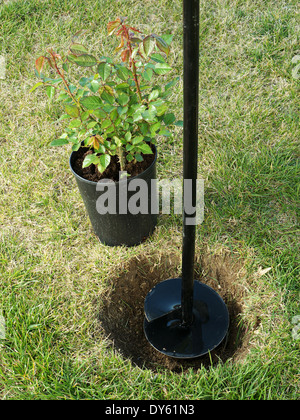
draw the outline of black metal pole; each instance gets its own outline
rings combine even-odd
[[[216,348],[222,341],[227,333],[229,325],[229,315],[226,305],[219,295],[211,288],[205,284],[194,280],[194,267],[196,228],[197,176],[198,136],[199,75],[199,0],[183,0],[184,42],[184,145],[183,168],[184,187],[183,236],[182,263],[182,276],[159,282],[146,296],[144,308],[145,312],[144,327],[145,336],[151,345],[165,355],[177,358],[192,358],[204,355]],[[186,180],[193,185],[190,192],[190,185],[186,185]],[[190,200],[186,200],[186,194]]]
[[[198,144],[198,116],[199,94],[199,0],[183,0],[183,7],[184,47],[184,138],[183,161],[183,178],[192,180],[192,204],[195,209],[196,206],[196,190],[197,168]],[[183,218],[183,240],[182,263],[182,323],[186,326],[191,326],[193,319],[193,299],[194,271],[195,241],[196,228],[195,224],[188,224],[188,219],[196,217],[196,211],[193,215],[187,213],[184,207]],[[184,198],[187,193],[184,184],[183,190]]]

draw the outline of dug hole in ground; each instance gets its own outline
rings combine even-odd
[[[196,251],[195,270],[195,278],[213,288],[221,296],[228,308],[230,319],[229,333],[222,343],[208,355],[194,359],[173,359],[162,354],[153,348],[146,339],[143,331],[144,311],[144,300],[149,291],[158,283],[169,278],[179,277],[181,268],[181,251],[180,246],[170,251],[166,245],[165,251],[161,250],[134,256],[125,263],[118,271],[116,266],[105,293],[94,300],[95,315],[99,323],[99,327],[117,352],[140,367],[154,370],[163,368],[176,372],[181,372],[190,368],[208,367],[221,361],[224,362],[230,359],[234,361],[241,361],[247,356],[250,345],[251,337],[260,324],[259,318],[249,318],[249,323],[243,313],[247,297],[247,291],[249,286],[243,260],[225,248],[218,252],[213,252],[206,245]]]

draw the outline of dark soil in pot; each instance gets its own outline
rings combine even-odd
[[[76,153],[76,157],[73,162],[73,168],[76,173],[83,178],[92,181],[97,182],[102,179],[110,179],[114,181],[119,181],[119,171],[121,171],[119,161],[117,156],[112,156],[110,165],[107,168],[103,173],[99,172],[97,167],[93,164],[86,168],[82,168],[82,164],[86,156],[93,153],[89,148],[81,147]],[[126,162],[125,170],[132,177],[136,176],[140,174],[144,171],[151,165],[155,158],[155,153],[147,155],[142,155],[144,159],[142,162]]]

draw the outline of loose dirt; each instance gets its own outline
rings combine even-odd
[[[90,149],[82,147],[75,153],[75,157],[73,163],[73,168],[76,173],[83,178],[92,181],[97,182],[102,179],[108,179],[112,180],[116,182],[119,181],[119,171],[121,170],[119,161],[117,156],[111,156],[111,162],[107,168],[103,173],[100,173],[96,165],[92,164],[86,168],[82,168],[83,162],[86,156],[93,153]],[[125,166],[125,171],[132,177],[133,177],[141,173],[147,169],[155,159],[155,154],[144,155],[142,154],[144,160],[141,162],[132,163],[134,162],[127,162]]]

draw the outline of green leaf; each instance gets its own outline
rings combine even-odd
[[[102,104],[101,98],[97,96],[88,96],[80,99],[80,103],[86,108],[90,110],[93,110],[99,108]]]
[[[143,76],[144,80],[149,81],[151,81],[153,74],[153,70],[150,68],[146,69],[142,74],[142,78]]]
[[[37,83],[30,89],[29,93],[33,92],[35,89],[41,85],[43,85],[43,82],[39,82]]]
[[[90,82],[90,78],[84,77],[83,77],[79,80],[79,84],[83,87],[84,87]]]
[[[160,135],[168,137],[171,137],[172,135],[172,133],[170,131],[163,127],[160,131],[159,134]]]
[[[95,154],[87,154],[85,158],[82,165],[83,168],[87,167],[94,163],[97,158],[97,155]]]
[[[184,125],[183,121],[179,120],[181,121],[177,121],[174,125],[179,127],[183,127]]]
[[[161,54],[157,53],[153,54],[152,53],[151,58],[152,60],[158,63],[166,63],[165,59]]]
[[[80,141],[79,143],[73,145],[72,147],[72,151],[78,151],[81,146],[81,145]]]
[[[161,122],[160,121],[150,126],[151,135],[154,136],[156,135],[154,134],[156,134],[159,129],[160,131],[161,126]]]
[[[77,106],[69,105],[65,105],[65,110],[67,114],[74,118],[77,118],[79,115],[79,108],[78,110]]]
[[[103,110],[102,109],[98,109],[93,111],[93,115],[97,118],[101,120],[101,119],[105,119],[107,117],[107,113]]]
[[[111,156],[109,154],[105,154],[100,156],[100,163],[102,167],[105,170],[108,166],[109,165],[111,160]]]
[[[121,140],[116,136],[113,137],[113,138],[117,147],[120,147],[122,144]]]
[[[133,116],[133,122],[140,121],[138,120],[142,120],[142,113],[145,111],[146,107],[145,105],[142,105],[140,106],[134,111]]]
[[[150,36],[145,37],[143,41],[143,46],[145,54],[148,56],[152,53],[155,47],[155,40],[154,40],[152,35],[148,35]]]
[[[65,61],[62,65],[63,70],[66,72],[70,71],[69,70],[69,63]]]
[[[108,63],[104,62],[101,62],[97,67],[97,71],[102,80],[104,81],[110,76],[111,72],[111,67]]]
[[[173,113],[169,113],[164,116],[163,120],[166,125],[170,125],[174,123],[176,119],[174,114]]]
[[[143,135],[143,136],[147,136],[149,133],[149,128],[150,126],[148,122],[143,122],[139,125],[140,129],[140,130]]]
[[[171,44],[173,39],[173,35],[171,34],[165,34],[160,37],[163,38],[164,41],[169,45]]]
[[[124,66],[118,66],[117,69],[117,76],[122,80],[127,81],[127,80],[130,76],[130,74],[132,74],[130,70],[129,70]]]
[[[137,122],[142,120],[143,118],[141,112],[135,112],[133,116],[133,122]]]
[[[71,93],[73,94],[77,89],[77,87],[75,85],[71,84],[68,85],[68,86]]]
[[[140,153],[136,153],[135,155],[135,159],[139,162],[142,162],[144,159]]]
[[[115,127],[117,127],[121,124],[122,120],[119,116],[114,123]]]
[[[78,143],[78,139],[75,135],[75,132],[74,135],[69,136],[68,138],[69,142],[74,143],[72,144],[76,144]]]
[[[57,102],[61,101],[65,101],[70,100],[70,98],[69,94],[63,92],[61,93],[60,93],[56,100]]]
[[[130,98],[129,96],[124,93],[121,93],[118,97],[117,99],[118,103],[122,106],[124,106],[129,102]]]
[[[149,100],[149,102],[158,98],[160,93],[159,90],[153,90],[149,95],[148,102]]]
[[[111,113],[110,112],[110,117],[112,121],[116,121],[119,115],[117,110],[115,107]]]
[[[110,126],[111,126],[112,123],[110,119],[107,119],[103,121],[101,125],[102,130],[103,129],[105,129]]]
[[[105,130],[106,134],[110,134],[114,132],[115,130],[114,126],[112,125]]]
[[[157,63],[155,66],[154,70],[156,74],[160,75],[164,75],[168,73],[168,72],[172,70],[172,68],[166,63]]]
[[[132,136],[131,132],[127,132],[124,137],[127,142],[129,142],[131,140]]]
[[[81,124],[81,120],[79,119],[74,119],[76,120],[72,120],[69,125],[68,128],[72,129],[73,128],[79,128]]]
[[[146,111],[142,113],[142,116],[144,120],[149,122],[153,122],[156,116],[156,110],[155,108],[152,110],[146,110]]]
[[[134,138],[133,137],[132,144],[134,145],[138,144],[142,142],[143,142],[144,138],[143,136],[138,136]]]
[[[114,97],[111,95],[106,91],[104,91],[101,95],[101,97],[103,100],[111,105],[114,103]]]
[[[148,144],[144,143],[146,144],[143,144],[138,147],[140,151],[144,154],[153,154],[153,152],[151,148]]]
[[[132,43],[137,45],[142,42],[142,39],[141,39],[137,37],[131,37],[130,39]]]
[[[127,161],[130,162],[134,159],[134,156],[133,155],[129,153],[126,157]]]
[[[83,96],[86,91],[83,89],[78,89],[75,95],[76,98],[79,99]]]
[[[128,87],[129,89],[129,84],[125,82],[119,84],[114,88],[116,89],[120,89],[120,90],[122,89],[126,89],[126,91]]]
[[[84,54],[79,56],[73,55],[75,54],[71,54],[66,58],[72,63],[74,63],[82,67],[89,67],[93,66],[97,64],[97,59],[93,56],[88,54]]]
[[[94,93],[95,93],[99,90],[100,84],[97,80],[94,80],[90,82],[90,90]]]
[[[160,37],[156,35],[154,35],[154,36],[156,40],[156,44],[160,51],[164,52],[167,56],[168,56],[170,52],[170,48],[166,41]]]
[[[130,150],[134,149],[134,145],[132,145],[128,143],[126,146],[126,151],[132,151]]]
[[[162,100],[158,100],[154,102],[150,102],[152,103],[150,104],[156,108],[157,116],[161,116],[165,114],[165,113],[168,109],[168,105],[163,101]]]
[[[86,121],[89,117],[90,114],[89,111],[85,111],[81,113],[81,119],[82,121]]]
[[[96,121],[92,121],[88,123],[87,128],[88,129],[93,128],[99,123]]]
[[[61,121],[66,119],[70,119],[72,117],[70,115],[66,114],[62,114],[58,120],[56,121]]]
[[[176,77],[176,78],[172,80],[172,81],[165,85],[165,89],[166,91],[170,89],[172,87],[176,85],[180,78],[178,77]]]
[[[113,82],[108,82],[108,84],[107,84],[102,88],[104,88],[104,92],[105,91],[112,96],[114,96],[115,93],[114,90],[115,83]]]
[[[73,54],[77,56],[88,53],[88,51],[83,45],[76,43],[74,43],[70,48],[70,50]]]
[[[46,91],[47,95],[51,101],[53,99],[55,92],[55,88],[52,86],[47,86]]]
[[[140,88],[141,91],[150,89],[152,87],[150,86],[152,85],[148,84],[141,83]]]
[[[104,146],[105,145],[100,144],[97,150],[97,153],[103,153],[104,154],[106,150]]]
[[[58,78],[56,79],[52,79],[48,80],[52,83],[50,84],[58,84],[62,82],[62,78]]]
[[[68,144],[70,142],[66,139],[61,138],[59,139],[53,140],[50,145],[51,146],[60,146]]]
[[[114,106],[107,103],[108,104],[103,104],[103,108],[102,106],[103,111],[104,111],[109,114],[110,113],[116,108]]]
[[[128,106],[119,106],[118,108],[117,106],[118,113],[120,117],[122,117],[123,120],[124,118],[125,120],[126,116],[125,114],[126,114],[128,110]]]

